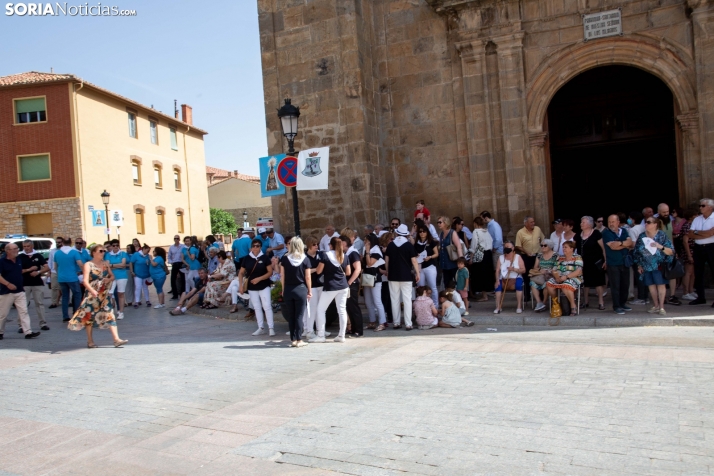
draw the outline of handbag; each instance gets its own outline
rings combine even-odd
[[[597,269],[601,271],[603,270],[604,266],[604,259],[598,259],[594,264]]]
[[[545,281],[545,276],[541,274],[538,274],[530,276],[530,282],[534,283],[540,286],[545,285],[546,279]]]
[[[485,249],[481,246],[480,241],[479,241],[475,250],[472,256],[471,257],[471,262],[474,263],[478,263],[482,262],[484,255]],[[474,236],[477,238],[476,234]]]
[[[456,246],[452,243],[448,245],[447,244],[446,248],[448,256],[451,261],[456,261],[459,257],[458,252]]]
[[[550,313],[550,317],[553,318],[559,318],[562,316],[563,312],[562,313],[562,308],[557,297],[553,297],[552,300]]]
[[[247,277],[244,278],[243,284],[241,290],[241,294],[244,294],[248,292],[248,286],[250,279],[250,277],[257,266],[258,260],[256,259],[255,265]]]
[[[685,274],[684,267],[681,260],[674,256],[672,261],[664,266],[663,277],[667,280],[672,280],[682,278]]]
[[[363,272],[361,276],[361,283],[362,287],[370,287],[370,288],[375,286],[376,276]]]

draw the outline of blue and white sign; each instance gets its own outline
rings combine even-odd
[[[285,187],[278,179],[278,165],[286,156],[286,154],[282,154],[272,156],[259,158],[259,162],[261,193],[261,197],[267,197],[285,194]]]
[[[318,148],[300,151],[298,157],[298,163],[297,190],[320,190],[329,188],[328,180],[329,174],[329,147]]]
[[[92,218],[92,225],[95,227],[101,227],[106,228],[106,219],[104,210],[91,210]]]

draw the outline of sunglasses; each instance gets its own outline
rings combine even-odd
[[[650,220],[646,221],[646,224],[655,224],[658,222],[654,221],[648,221]]]
[[[549,246],[544,244],[543,244],[539,246],[541,246],[541,248],[546,248]]]
[[[106,250],[98,250],[98,252],[102,253],[106,253]]]
[[[263,246],[259,245],[254,245],[250,248],[260,248]]]
[[[180,237],[174,237],[174,240],[178,240],[176,241],[180,240]]]
[[[699,206],[700,208],[704,208],[708,206],[709,205],[704,204],[700,204]]]
[[[394,226],[399,226],[399,223],[392,223],[391,226],[396,227]]]
[[[597,223],[603,223],[603,220],[597,220]]]

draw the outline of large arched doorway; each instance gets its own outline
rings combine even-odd
[[[594,68],[575,77],[556,93],[548,107],[546,126],[548,130],[551,200],[555,217],[578,220],[583,215],[595,216],[634,210],[664,202],[674,204],[679,203],[677,152],[674,118],[674,101],[671,91],[660,79],[638,68],[617,65]]]

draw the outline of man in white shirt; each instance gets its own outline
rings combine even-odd
[[[694,219],[691,225],[687,238],[694,240],[694,248],[693,253],[695,273],[695,285],[697,297],[694,301],[690,301],[690,305],[706,304],[704,290],[704,277],[705,265],[709,264],[710,270],[714,276],[714,200],[705,198],[700,201],[700,208],[701,214]]]
[[[49,309],[57,308],[59,305],[60,292],[60,288],[59,283],[57,277],[57,273],[54,268],[54,256],[58,249],[63,246],[62,237],[55,238],[56,246],[49,251],[48,265],[50,269],[51,302]]]
[[[431,224],[431,215],[430,215],[425,219],[425,223],[428,227],[430,234],[434,240],[439,240],[439,236],[437,232],[435,227]],[[466,227],[464,227],[465,231]],[[469,239],[471,239],[470,236]]]
[[[629,304],[638,305],[643,305],[647,304],[647,286],[645,286],[644,281],[639,279],[638,266],[633,263],[630,279],[629,295],[632,299]],[[636,243],[639,236],[644,232],[645,226],[642,222],[642,213],[636,211],[630,212],[628,223],[632,225],[628,232],[629,236],[633,243]]]
[[[319,246],[320,251],[324,251],[326,252],[330,250],[329,246],[330,240],[334,237],[339,237],[339,233],[336,233],[335,228],[332,224],[328,224],[325,229],[325,234],[320,241]]]
[[[550,239],[555,245],[555,250],[560,250],[560,241],[562,240],[563,230],[563,225],[562,220],[558,218],[553,221],[552,223],[554,230],[550,235]]]
[[[374,227],[374,233],[378,236],[376,237],[380,237],[384,234],[387,233],[383,224],[376,224]]]

